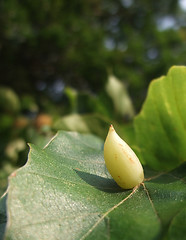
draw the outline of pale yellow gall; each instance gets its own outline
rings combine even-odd
[[[105,141],[104,148],[104,157],[106,166],[109,172],[118,185],[122,188],[126,189],[130,189],[138,185],[143,182],[144,178],[144,175],[143,168],[138,158],[131,148],[129,147],[127,143],[120,138],[114,129],[112,125],[111,125],[107,136]]]

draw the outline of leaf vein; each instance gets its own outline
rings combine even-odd
[[[83,240],[91,234],[91,233],[98,225],[105,217],[115,209],[125,202],[127,200],[136,192],[139,187],[139,185],[137,185],[137,186],[133,188],[132,192],[125,198],[117,204],[115,205],[102,215],[100,219],[84,234],[80,240]]]
[[[144,189],[149,200],[153,210],[157,217],[160,223],[161,223],[161,220],[156,209],[154,204],[150,196],[150,194],[144,183],[142,183]]]

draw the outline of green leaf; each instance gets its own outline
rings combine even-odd
[[[184,239],[186,236],[186,229],[185,225],[186,221],[186,208],[185,208],[177,214],[171,223],[169,229],[168,234],[168,238],[172,240]]]
[[[61,118],[56,121],[53,127],[56,130],[75,131],[79,132],[80,133],[91,133],[96,135],[104,139],[106,136],[108,128],[110,123],[109,120],[102,116],[98,114],[83,114],[85,115],[77,114],[71,114]]]
[[[10,174],[14,171],[15,171],[15,166],[13,166],[13,165],[9,163],[5,163],[0,169],[0,198],[3,195],[7,187],[8,182],[7,179]]]
[[[106,85],[106,91],[109,96],[112,100],[114,105],[114,109],[116,110],[116,113],[123,117],[127,115],[130,120],[133,116],[134,118],[134,108],[131,100],[129,96],[126,88],[119,79],[112,75],[110,75],[108,79],[108,81]]]
[[[19,112],[20,108],[20,102],[19,98],[13,90],[9,88],[0,86],[0,109],[6,112],[12,113],[16,113]]]
[[[164,76],[152,82],[149,88],[147,98],[139,115],[136,117],[134,122],[137,140],[137,144],[141,150],[140,159],[151,167],[158,170],[169,170],[178,166],[186,160],[186,96],[186,67],[172,67],[169,71],[167,76]]]
[[[36,239],[82,239],[94,239],[99,240],[109,239],[113,240],[117,239],[134,240],[140,239],[153,240],[168,236],[169,232],[174,232],[177,225],[182,223],[183,216],[179,214],[186,203],[186,190],[184,180],[186,166],[183,166],[173,172],[160,175],[151,179],[147,179],[145,184],[134,190],[124,190],[118,187],[106,170],[103,157],[103,141],[92,135],[83,135],[76,133],[60,131],[50,142],[44,149],[32,145],[29,155],[29,160],[25,166],[11,175],[10,179],[7,205],[8,209],[8,221],[6,235],[5,239],[23,240]],[[145,169],[145,174],[148,178],[158,173]],[[185,235],[181,234],[183,239]]]
[[[99,114],[71,114],[63,117],[57,120],[54,124],[53,129],[57,131],[59,130],[70,131],[75,131],[81,133],[90,133],[100,137],[100,138],[105,139],[109,128],[109,125],[112,123],[117,131],[117,132],[128,144],[133,146],[136,145],[134,128],[132,124],[128,124],[122,125],[124,124],[119,124],[115,121],[109,119]]]

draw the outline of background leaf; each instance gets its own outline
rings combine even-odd
[[[11,172],[15,171],[15,167],[14,167],[10,164],[8,163],[4,165],[3,168],[0,169],[0,198],[3,195],[7,187],[7,180],[8,176],[12,173]]]
[[[5,232],[6,222],[7,222],[6,207],[6,203],[7,195],[4,195],[4,196],[0,198],[0,240],[2,240]]]
[[[131,98],[129,96],[126,88],[124,84],[122,84],[122,82],[113,75],[110,75],[106,84],[106,91],[110,98],[112,99],[115,111],[116,111],[116,113],[123,117],[128,115],[128,119],[131,119],[133,116],[134,118],[134,113],[135,113]]]
[[[8,202],[8,219],[7,230],[5,239],[71,239],[113,239],[160,239],[166,236],[168,237],[169,232],[174,232],[174,227],[182,223],[183,217],[178,214],[186,204],[186,190],[184,181],[185,165],[171,173],[166,173],[145,182],[145,188],[141,185],[136,192],[131,194],[132,190],[123,190],[117,186],[106,170],[102,153],[103,144],[102,140],[92,135],[84,135],[62,131],[43,149],[32,145],[29,155],[29,160],[25,166],[11,175],[9,187]],[[145,170],[145,177],[158,174],[149,170]]]
[[[96,135],[104,139],[106,137],[107,131],[108,128],[111,123],[108,119],[103,117],[98,114],[88,114],[84,115],[76,114],[71,114],[66,116],[65,116],[57,120],[54,125],[54,129],[57,130],[76,131],[80,133],[91,133]]]
[[[73,131],[81,133],[90,133],[100,137],[100,138],[105,139],[110,125],[112,123],[117,131],[118,134],[125,139],[129,145],[135,145],[136,143],[135,138],[135,134],[133,125],[131,123],[125,124],[120,124],[117,122],[113,120],[111,120],[98,114],[71,114],[63,117],[59,119],[55,122],[53,127],[56,131],[60,130],[69,131]]]
[[[140,157],[146,163],[153,168],[159,170],[169,170],[180,165],[185,160],[186,152],[186,103],[186,67],[172,67],[166,76],[165,76],[153,81],[150,85],[147,98],[139,115],[136,117],[134,122],[137,140],[137,144],[141,150]]]

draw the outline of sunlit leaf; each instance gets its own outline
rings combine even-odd
[[[137,140],[137,144],[141,151],[140,155],[140,159],[155,169],[163,170],[172,169],[178,166],[186,160],[186,89],[186,67],[172,67],[167,75],[153,81],[152,82],[149,88],[147,98],[139,115],[135,119],[135,127]]]
[[[78,239],[98,239],[102,240],[107,239],[135,239],[161,239],[166,236],[168,236],[170,232],[174,232],[177,225],[182,223],[184,215],[179,216],[186,203],[186,190],[184,181],[185,171],[185,166],[170,173],[159,174],[146,169],[145,172],[146,179],[145,184],[134,190],[123,190],[117,186],[106,170],[103,157],[103,141],[92,135],[83,135],[75,133],[64,132],[60,131],[50,142],[44,149],[32,145],[30,151],[28,163],[22,168],[11,175],[9,189],[7,206],[8,216],[8,221],[6,235],[5,239],[23,240],[36,239]],[[181,236],[184,237],[182,230]]]

